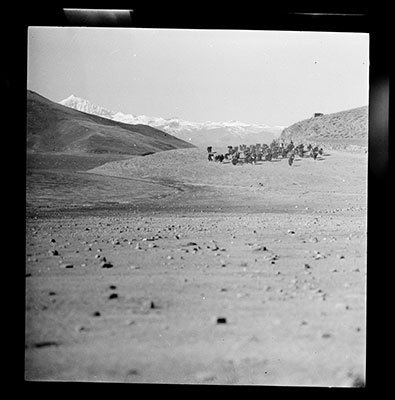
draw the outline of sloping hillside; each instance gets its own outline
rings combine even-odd
[[[132,125],[118,122],[72,109],[51,101],[33,91],[27,91],[27,149],[32,151],[45,152],[88,153],[105,153],[139,155],[154,153],[159,151],[183,148],[189,148],[194,146],[169,134],[145,125]]]
[[[368,106],[362,107],[303,120],[292,125],[282,131],[281,138],[287,141],[292,140],[296,143],[301,142],[323,144],[328,148],[349,150],[361,148],[367,148],[368,144]]]

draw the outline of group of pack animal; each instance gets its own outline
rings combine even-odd
[[[218,153],[212,150],[212,146],[207,147],[208,157],[208,161],[222,162],[230,159],[233,165],[244,163],[256,164],[257,161],[270,161],[273,159],[284,158],[288,158],[288,163],[291,167],[296,155],[302,158],[308,155],[315,160],[317,159],[318,155],[323,155],[323,148],[309,144],[305,148],[304,144],[299,144],[295,146],[292,140],[287,144],[274,139],[270,145],[264,144],[259,144],[247,146],[243,144],[239,146],[228,146],[228,151],[224,154]]]

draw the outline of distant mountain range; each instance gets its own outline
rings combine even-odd
[[[110,111],[87,100],[71,96],[59,103],[53,102],[34,92],[27,90],[27,148],[32,151],[59,152],[106,153],[140,155],[149,154],[165,150],[198,146],[214,146],[214,150],[224,149],[228,145],[267,143],[280,137],[286,141],[318,143],[324,145],[328,148],[348,149],[353,146],[359,148],[368,146],[368,106],[360,107],[335,113],[316,116],[296,123],[286,128],[244,123],[239,121],[219,122],[191,122],[176,118],[167,119],[159,117],[138,116]]]
[[[286,128],[282,133],[280,137],[286,141],[292,140],[296,143],[315,143],[325,145],[326,147],[336,149],[351,149],[352,147],[359,148],[367,148],[368,144],[368,107],[364,106],[335,113],[326,114],[300,121]]]
[[[125,114],[121,112],[114,112],[92,103],[88,100],[72,95],[58,103],[68,107],[91,114],[100,116],[115,121],[131,124],[144,124],[161,130],[197,146],[219,146],[223,147],[229,145],[264,143],[270,142],[274,139],[279,137],[284,127],[280,126],[271,127],[263,124],[250,124],[238,121],[218,122],[192,122],[176,118],[167,119],[160,117],[153,117],[142,115]]]
[[[133,125],[120,122],[70,108],[54,102],[28,89],[27,94],[27,151],[65,153],[96,153],[113,154],[144,155],[166,150],[195,147],[193,145],[155,128],[143,124]],[[97,107],[96,112],[104,112]]]

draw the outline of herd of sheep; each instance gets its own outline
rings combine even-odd
[[[295,146],[292,140],[287,144],[282,141],[277,140],[273,140],[270,145],[265,144],[247,145],[243,144],[239,146],[228,146],[228,150],[225,154],[214,152],[212,146],[207,147],[208,157],[208,161],[222,162],[230,159],[233,165],[236,165],[242,163],[248,163],[255,164],[259,161],[272,161],[272,159],[284,158],[288,158],[289,165],[292,166],[295,156],[304,157],[309,156],[316,160],[318,155],[323,155],[323,147],[320,148],[316,145],[309,144],[306,146],[302,143]]]

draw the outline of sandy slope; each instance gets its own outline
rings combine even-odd
[[[204,151],[190,148],[109,163],[83,174],[74,173],[73,178],[95,177],[95,183],[87,183],[92,201],[86,206],[87,193],[73,197],[79,208],[69,206],[72,190],[52,208],[34,207],[37,216],[27,219],[26,314],[26,379],[98,380],[144,382],[349,386],[360,384],[364,379],[365,357],[366,233],[366,155],[334,152],[318,161],[302,158],[291,167],[284,161],[241,166],[207,163]],[[103,190],[94,200],[93,193],[102,176],[111,182],[112,193]],[[99,256],[104,256],[114,267],[103,269]],[[225,323],[217,323],[217,317],[226,318]],[[29,193],[32,203],[37,194]],[[111,194],[113,203],[105,203]]]
[[[367,155],[331,151],[315,161],[311,158],[297,158],[291,168],[285,160],[278,159],[272,162],[261,162],[256,165],[247,164],[234,166],[229,162],[223,163],[207,162],[205,149],[183,149],[159,153],[142,158],[136,157],[126,160],[108,163],[88,171],[93,174],[133,179],[138,178],[157,183],[181,183],[199,187],[209,188],[217,192],[218,200],[218,207],[225,208],[227,204],[256,207],[260,210],[288,210],[304,206],[310,209],[330,208],[336,204],[344,208],[355,201],[361,206],[366,205]]]
[[[319,143],[327,148],[336,149],[346,149],[349,151],[367,151],[368,143],[368,107],[364,106],[352,109],[299,121],[283,130],[281,137],[286,141],[294,140],[297,143],[301,142],[306,143]]]

